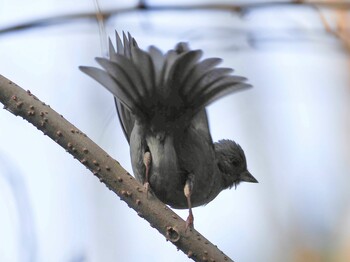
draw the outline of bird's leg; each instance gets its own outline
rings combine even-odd
[[[189,214],[186,221],[186,231],[189,227],[193,228],[194,216],[193,218],[192,207],[191,199],[192,187],[192,183],[189,178],[188,180],[187,178],[184,189],[184,194],[187,200],[188,207],[189,211]]]
[[[143,162],[145,166],[145,175],[144,186],[146,189],[147,193],[148,193],[150,185],[149,184],[149,172],[152,158],[150,152],[148,151],[147,150],[144,154]]]

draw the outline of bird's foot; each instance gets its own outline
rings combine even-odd
[[[186,224],[185,233],[188,229],[190,230],[194,228],[194,217],[192,213],[193,212],[190,212],[186,220]]]
[[[145,182],[143,185],[145,189],[147,198],[148,198],[148,195],[150,190],[150,186],[149,182]]]
[[[186,225],[185,232],[190,228],[190,229],[194,227],[194,217],[192,211],[192,205],[191,201],[192,187],[193,186],[191,181],[188,179],[187,178],[184,189],[184,194],[187,200],[188,207],[189,211],[189,214],[186,221]]]
[[[145,166],[145,179],[144,186],[146,191],[147,197],[150,189],[149,178],[149,172],[152,159],[151,155],[149,151],[148,151],[144,153],[144,157],[143,162]]]

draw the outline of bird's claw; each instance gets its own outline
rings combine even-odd
[[[145,182],[143,185],[145,189],[147,198],[148,198],[148,195],[150,190],[150,186],[149,182]]]
[[[189,229],[191,230],[194,226],[194,218],[192,213],[190,213],[187,218],[186,221],[186,225],[185,232]]]
[[[152,160],[151,153],[148,151],[144,153],[144,157],[143,162],[145,166],[145,180],[144,185],[146,192],[148,198],[148,193],[150,189],[149,179],[149,175],[150,165]]]

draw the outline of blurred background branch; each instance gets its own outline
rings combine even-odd
[[[328,32],[336,37],[341,41],[343,42],[345,48],[349,51],[350,51],[350,16],[345,8],[343,9],[332,10],[332,17],[336,25],[332,28],[329,21],[320,8],[318,8],[318,11],[321,18],[321,20],[327,32]]]
[[[330,0],[320,1],[305,1],[301,0],[287,1],[276,1],[252,2],[241,4],[197,4],[193,5],[189,4],[184,5],[154,4],[148,4],[148,1],[142,0],[133,7],[112,9],[104,11],[101,11],[96,3],[96,11],[83,13],[71,14],[43,18],[14,25],[3,27],[5,28],[0,28],[0,34],[10,33],[15,31],[29,29],[35,27],[48,26],[57,24],[70,22],[81,19],[90,19],[107,20],[113,16],[131,12],[163,11],[185,11],[200,10],[223,11],[235,12],[242,16],[254,10],[279,7],[287,7],[291,8],[296,7],[306,8],[329,9],[334,10],[339,13],[343,13],[345,17],[345,11],[350,9],[350,3],[346,1],[334,1]],[[349,24],[343,23],[344,29],[346,29]]]
[[[345,0],[341,1],[332,0],[316,1],[299,0],[289,1],[265,1],[241,3],[223,4],[187,4],[183,5],[163,4],[148,4],[149,1],[141,0],[135,5],[131,7],[111,8],[102,11],[98,2],[94,0],[95,12],[84,12],[47,17],[21,23],[0,27],[0,37],[6,34],[34,28],[77,22],[83,20],[97,20],[99,25],[101,46],[102,52],[106,53],[107,47],[107,43],[105,38],[106,32],[104,28],[107,21],[115,16],[138,12],[156,12],[179,11],[187,12],[203,10],[210,11],[224,11],[236,13],[243,18],[247,16],[252,12],[256,12],[263,10],[277,8],[304,8],[313,9],[320,17],[320,21],[324,28],[315,28],[312,30],[308,29],[306,39],[317,38],[318,35],[325,35],[325,32],[341,41],[347,51],[350,47],[350,25],[349,18],[350,2]],[[289,30],[294,36],[294,40],[303,40],[303,28],[289,28],[265,28],[261,27],[257,30],[254,28],[238,28],[228,31],[228,34],[244,35],[251,47],[256,48],[259,43],[270,41],[288,41],[280,30],[287,32]],[[325,12],[333,14],[330,17],[325,15]],[[260,35],[257,31],[264,32],[268,34]],[[217,31],[226,31],[222,28]]]

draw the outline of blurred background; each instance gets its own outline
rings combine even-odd
[[[213,139],[233,139],[245,149],[250,172],[259,180],[259,184],[244,184],[222,193],[207,206],[194,209],[196,229],[209,239],[234,260],[239,262],[262,261],[350,261],[350,75],[350,3],[346,1],[216,1],[186,0],[120,1],[102,0],[78,1],[38,0],[34,1],[0,0],[0,73],[38,96],[89,136],[131,172],[129,149],[118,122],[112,97],[104,88],[78,70],[78,65],[96,65],[93,57],[106,55],[107,36],[114,40],[114,31],[130,31],[143,49],[153,44],[166,51],[180,41],[188,41],[191,47],[203,49],[206,57],[220,57],[224,59],[223,65],[234,68],[236,74],[247,77],[254,88],[225,97],[208,107],[210,125]],[[0,261],[80,262],[113,261],[186,261],[187,257],[179,251],[145,221],[141,219],[77,161],[28,123],[4,110],[0,110]],[[175,210],[185,219],[188,212]]]

